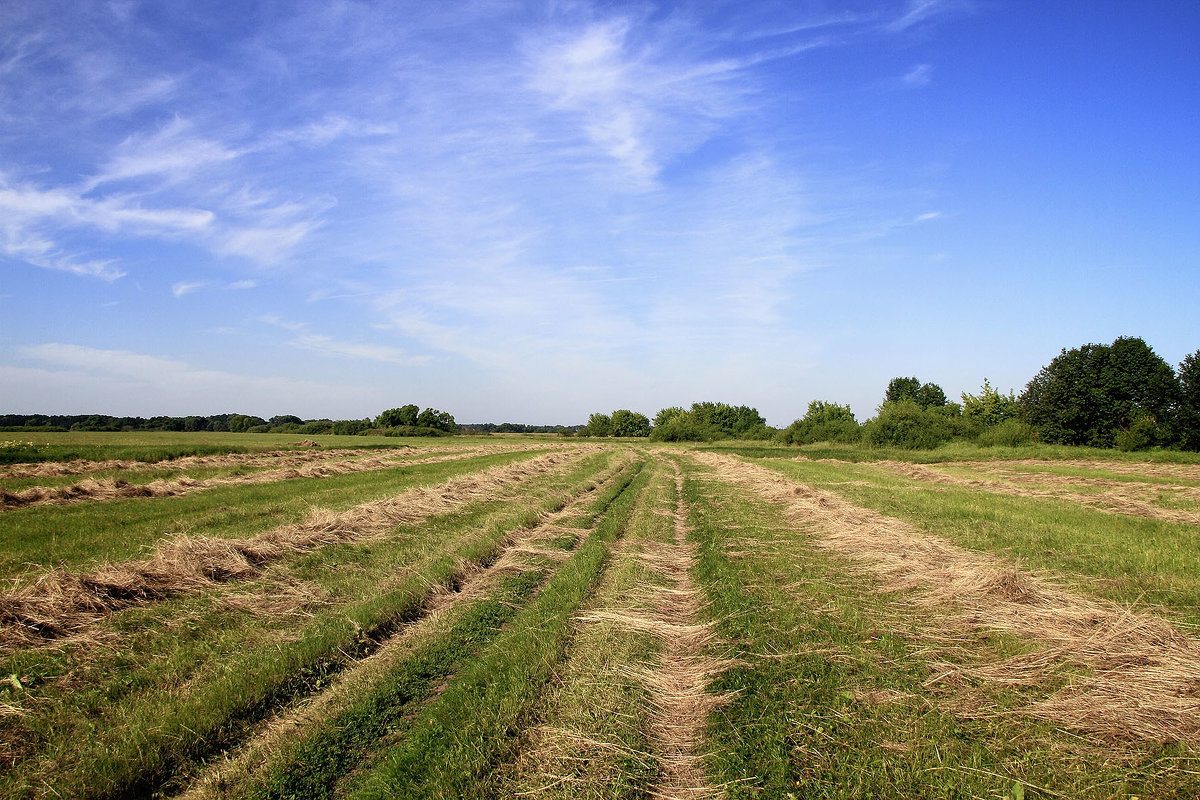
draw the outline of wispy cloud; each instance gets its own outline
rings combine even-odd
[[[204,287],[207,283],[203,282],[180,282],[172,285],[171,289],[174,297],[178,298]]]
[[[928,85],[932,80],[933,69],[931,65],[927,64],[919,64],[914,66],[903,76],[902,80],[904,84],[910,87],[918,88]]]
[[[376,392],[364,387],[332,385],[310,380],[233,373],[220,370],[200,369],[178,359],[122,350],[110,350],[57,342],[16,348],[19,356],[42,366],[31,367],[0,365],[0,379],[15,390],[9,401],[18,408],[37,408],[58,413],[181,414],[228,412],[232,397],[244,413],[281,413],[282,408],[308,417],[333,415],[337,408],[362,408],[366,414],[381,401]],[[47,405],[46,392],[58,398]]]

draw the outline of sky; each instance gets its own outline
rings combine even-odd
[[[623,2],[464,0],[454,2],[6,0],[0,4],[0,412],[133,415],[238,413],[356,420],[408,402],[449,411],[460,422],[584,423],[592,411],[657,409],[705,400],[756,406],[772,425],[788,425],[814,400],[850,404],[860,420],[872,416],[893,376],[937,382],[953,400],[983,383],[1017,392],[1064,348],[1138,335],[1173,366],[1200,346],[1200,3],[953,0]]]

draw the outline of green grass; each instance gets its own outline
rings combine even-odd
[[[893,604],[897,600],[850,571],[847,564],[810,546],[805,531],[785,521],[779,508],[712,481],[697,469],[684,486],[694,538],[700,547],[699,577],[712,602],[710,614],[744,663],[722,675],[712,690],[735,692],[732,702],[713,716],[709,733],[714,780],[733,798],[816,798],[1009,797],[1019,784],[1026,797],[1194,797],[1200,789],[1196,776],[1197,759],[1182,748],[1128,745],[1117,760],[1099,744],[1009,712],[1054,686],[1031,687],[1023,692],[1000,692],[983,685],[926,687],[936,660],[952,655],[982,663],[1021,652],[1029,645],[1011,637],[977,634],[949,645],[937,637],[937,614],[916,620]]]
[[[67,651],[17,651],[0,668],[20,675],[32,671],[52,676],[31,700],[40,713],[2,720],[5,743],[16,743],[19,757],[0,791],[0,797],[35,794],[44,776],[54,775],[54,788],[65,793],[112,797],[142,795],[191,762],[239,739],[251,723],[282,703],[324,687],[330,676],[372,648],[374,641],[419,612],[430,587],[452,585],[467,563],[488,563],[509,531],[536,523],[541,514],[585,490],[611,456],[601,454],[587,459],[568,474],[545,476],[518,501],[494,499],[398,532],[393,538],[307,553],[263,577],[297,580],[322,579],[334,602],[311,611],[314,616],[269,616],[220,610],[209,597],[187,598],[155,608],[114,615],[113,625],[136,616],[133,638],[111,653],[78,646]],[[340,557],[354,568],[337,568]]]
[[[485,455],[453,461],[393,467],[376,471],[344,474],[322,478],[301,478],[271,483],[221,486],[174,497],[156,498],[133,498],[20,508],[0,513],[0,540],[6,544],[0,555],[0,578],[12,577],[28,570],[29,565],[80,568],[99,562],[139,557],[165,537],[180,535],[244,538],[280,525],[303,520],[313,506],[339,511],[414,487],[436,484],[450,477],[537,456],[537,451]]]
[[[536,599],[514,619],[501,635],[444,690],[442,694],[413,720],[409,735],[377,756],[369,770],[354,778],[346,789],[349,797],[480,797],[482,778],[519,743],[519,735],[525,721],[565,651],[572,628],[571,619],[595,586],[608,562],[610,545],[623,534],[638,494],[645,485],[649,473],[643,470],[631,484],[622,485],[589,537],[563,565]]]
[[[908,480],[887,469],[865,465],[764,460],[761,465],[803,483],[834,491],[854,503],[912,523],[919,528],[970,549],[994,553],[1021,563],[1027,569],[1050,570],[1077,588],[1123,604],[1149,604],[1163,608],[1174,620],[1200,626],[1200,528],[1194,525],[1102,512],[1068,500],[1006,496],[964,487],[946,487],[937,491],[926,491],[927,483]]]

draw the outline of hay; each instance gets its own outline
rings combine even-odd
[[[907,594],[914,606],[955,608],[959,621],[973,628],[1006,631],[1044,644],[1041,652],[967,671],[949,664],[932,682],[952,680],[963,673],[999,684],[1025,685],[1042,683],[1068,664],[1091,673],[1019,712],[1056,721],[1113,741],[1139,739],[1200,745],[1200,641],[1182,633],[1163,619],[1079,594],[1055,584],[1049,577],[1030,573],[990,555],[971,552],[921,532],[907,523],[852,505],[838,495],[788,481],[777,473],[725,456],[698,452],[692,456],[711,467],[725,480],[753,490],[772,502],[784,505],[790,518],[814,531],[815,544],[864,563],[866,569],[887,587]]]
[[[315,508],[305,522],[286,525],[246,539],[178,537],[162,544],[150,559],[107,564],[81,575],[57,569],[44,573],[31,583],[0,595],[0,646],[18,646],[83,635],[109,613],[135,604],[151,602],[179,594],[204,591],[224,582],[254,578],[269,564],[289,555],[331,544],[385,535],[396,527],[449,511],[472,500],[486,500],[517,484],[552,469],[576,456],[572,451],[563,451],[454,478],[439,485],[408,490],[394,497],[369,502],[340,513]]]
[[[336,676],[328,688],[260,724],[255,734],[222,759],[214,762],[178,797],[182,800],[195,800],[228,796],[229,787],[260,770],[295,742],[299,731],[316,728],[354,700],[356,690],[390,668],[395,660],[409,655],[404,645],[413,638],[431,629],[460,603],[483,597],[494,588],[499,577],[515,568],[530,569],[526,554],[541,554],[539,544],[559,539],[566,530],[577,536],[583,531],[560,527],[559,521],[579,511],[590,498],[588,488],[569,499],[561,510],[546,515],[535,527],[514,533],[504,541],[502,555],[489,565],[472,562],[459,565],[453,580],[457,590],[452,591],[442,586],[431,587],[419,616],[378,641],[373,651]],[[595,485],[608,485],[628,462],[615,464],[596,478]]]
[[[401,459],[376,455],[362,457],[361,452],[343,450],[305,453],[261,463],[283,464],[277,468],[246,475],[237,475],[199,480],[184,476],[169,480],[157,480],[144,484],[133,484],[121,479],[85,479],[74,485],[62,487],[31,487],[18,492],[11,492],[0,488],[0,511],[44,504],[61,504],[122,498],[157,498],[177,496],[198,490],[231,485],[263,484],[303,478],[325,478],[344,474],[461,460],[483,455],[544,449],[531,446],[477,446],[442,455],[416,459]],[[334,454],[356,453],[354,458],[333,458]]]
[[[1161,507],[1153,502],[1159,492],[1168,491],[1184,499],[1200,502],[1200,487],[1116,481],[1110,479],[1026,473],[998,470],[990,462],[977,462],[991,468],[992,477],[976,479],[953,476],[929,466],[884,460],[869,462],[870,466],[883,468],[913,480],[948,486],[965,487],[1008,496],[1055,499],[1078,503],[1106,513],[1136,516],[1186,524],[1200,524],[1200,512]],[[1081,486],[1090,486],[1103,490],[1092,494],[1072,490]]]
[[[654,588],[648,595],[650,608],[595,612],[579,618],[583,621],[611,623],[656,636],[662,644],[662,653],[656,665],[624,667],[624,674],[638,681],[647,691],[652,708],[649,727],[661,778],[650,794],[668,800],[697,800],[719,796],[719,791],[708,779],[699,750],[710,713],[730,699],[707,691],[710,682],[736,662],[715,658],[708,653],[719,643],[711,622],[699,621],[705,603],[690,574],[695,562],[694,547],[686,541],[686,526],[682,492],[682,477],[677,462],[672,462],[675,472],[674,544],[657,544],[638,556],[666,581],[664,586]]]

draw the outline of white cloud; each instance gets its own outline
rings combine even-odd
[[[258,286],[258,282],[250,279],[241,280],[230,283],[226,288],[232,290],[246,290],[255,288]]]
[[[119,350],[107,350],[62,343],[51,343],[17,348],[18,355],[45,365],[40,367],[0,366],[0,381],[12,389],[9,406],[52,413],[199,414],[228,412],[232,409],[261,414],[294,413],[307,417],[335,416],[347,409],[361,409],[354,413],[368,413],[385,401],[379,391],[359,386],[326,384],[316,381],[233,373],[219,370],[199,369],[176,359]]]
[[[928,85],[932,80],[933,67],[928,64],[919,64],[914,66],[903,76],[902,80],[905,85],[916,88],[922,87]]]
[[[125,139],[99,173],[86,183],[86,189],[91,190],[103,184],[140,178],[157,178],[168,181],[179,181],[208,166],[228,162],[239,157],[240,153],[215,140],[194,135],[193,123],[176,116],[172,121],[150,134],[134,134]]]
[[[207,283],[203,282],[180,282],[172,285],[172,293],[174,297],[178,298],[204,287]]]
[[[428,356],[409,356],[403,349],[387,346],[341,341],[327,336],[315,334],[304,334],[293,339],[290,343],[298,348],[328,355],[342,356],[350,358],[409,365],[428,363],[430,359]]]

